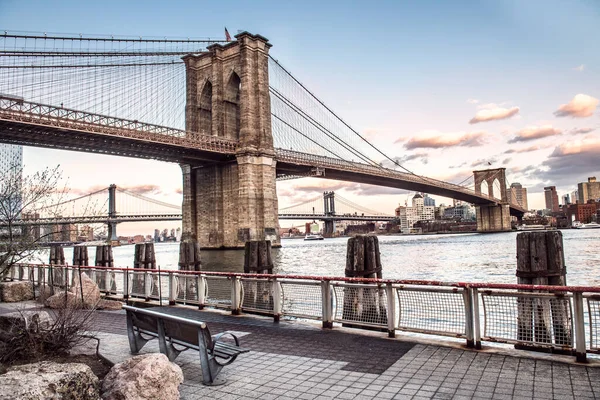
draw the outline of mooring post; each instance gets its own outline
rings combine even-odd
[[[262,240],[260,241],[248,241],[245,243],[244,264],[244,273],[261,274],[273,274],[273,263],[271,253],[271,241]],[[244,300],[249,307],[267,310],[274,310],[273,290],[273,285],[268,282],[246,282],[244,285]],[[274,320],[279,320],[278,316],[274,312]]]
[[[517,235],[517,282],[521,284],[562,286],[566,285],[566,268],[564,264],[564,258],[562,232],[557,231],[533,232],[522,232]],[[521,298],[517,299],[518,309],[518,323],[517,339],[524,342],[551,343],[554,337],[554,343],[560,346],[573,346],[573,336],[569,319],[569,301],[560,293],[555,293],[555,297],[551,300],[546,298]],[[531,345],[516,345],[517,348],[536,348],[535,344]]]
[[[364,322],[380,324],[388,327],[388,320],[386,307],[387,297],[385,288],[378,284],[379,288],[355,288],[353,287],[344,289],[343,314],[343,319]],[[345,277],[369,278],[382,278],[382,269],[379,248],[378,238],[373,235],[358,235],[349,239],[348,238]]]
[[[179,249],[179,270],[188,271],[202,271],[200,246],[198,242],[195,238],[190,236],[182,238]],[[191,275],[179,275],[178,279],[179,285],[179,291],[184,301],[196,298],[199,300],[199,289],[198,282],[195,276]],[[172,300],[176,302],[176,298]]]

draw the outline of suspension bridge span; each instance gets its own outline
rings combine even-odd
[[[45,226],[79,224],[106,224],[108,228],[108,239],[112,242],[118,240],[117,231],[117,224],[125,222],[175,221],[182,220],[181,206],[171,204],[148,197],[117,186],[113,184],[106,188],[100,189],[88,194],[36,209],[36,213],[29,213],[11,222],[13,226]],[[322,196],[315,197],[294,205],[279,210],[278,219],[299,220],[320,220],[325,222],[324,233],[328,235],[334,234],[334,221],[387,221],[394,220],[394,216],[371,210],[337,195],[337,207],[335,192],[324,192]]]
[[[28,34],[5,34],[0,36],[0,142],[175,162],[181,164],[183,179],[183,200],[182,215],[184,235],[196,237],[204,248],[240,248],[249,239],[267,239],[279,244],[276,180],[307,176],[371,184],[434,194],[465,201],[476,205],[479,232],[510,230],[510,215],[523,215],[523,207],[510,198],[504,169],[474,171],[471,187],[441,181],[412,173],[372,144],[340,118],[269,54],[271,44],[263,36],[242,32],[230,42],[201,39],[136,38],[105,36],[55,36]]]

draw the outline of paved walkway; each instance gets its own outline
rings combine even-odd
[[[572,360],[572,357],[548,356],[513,350],[511,354],[527,356],[520,357],[489,351],[473,351],[451,346],[445,346],[411,342],[409,338],[387,339],[384,333],[368,332],[342,328],[323,330],[313,324],[284,321],[276,325],[271,319],[252,316],[232,316],[216,311],[197,311],[207,323],[213,334],[226,330],[235,331],[240,338],[242,346],[251,349],[250,353],[243,354],[231,365],[224,368],[220,375],[228,379],[225,385],[214,387],[202,386],[198,355],[190,350],[182,354],[174,361],[183,368],[185,380],[180,389],[182,399],[314,399],[318,398],[359,399],[552,399],[571,399],[600,398],[600,368],[567,363],[555,360]],[[130,357],[123,311],[112,312],[98,311],[96,317],[96,328],[101,339],[101,353],[115,363]],[[141,353],[158,352],[157,341],[150,341]],[[0,304],[0,313],[6,312],[5,304]]]

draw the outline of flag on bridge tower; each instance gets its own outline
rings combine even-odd
[[[226,27],[225,28],[225,33],[226,41],[230,41],[232,40],[230,35]]]

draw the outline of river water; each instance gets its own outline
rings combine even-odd
[[[464,234],[385,236],[379,237],[384,278],[507,283],[516,283],[516,232],[490,234]],[[305,241],[301,239],[283,239],[281,248],[273,250],[275,273],[326,276],[344,276],[347,237],[317,241]],[[600,229],[586,230],[563,230],[568,285],[600,286]],[[243,251],[235,250],[220,251],[202,251],[203,270],[243,272]],[[163,269],[177,269],[179,250],[179,243],[156,243],[155,248],[157,263]],[[134,245],[113,248],[116,267],[133,267]],[[72,248],[65,248],[65,257],[69,264],[72,259]],[[48,250],[39,253],[39,261],[48,261]],[[91,246],[88,250],[91,264],[96,250]]]

